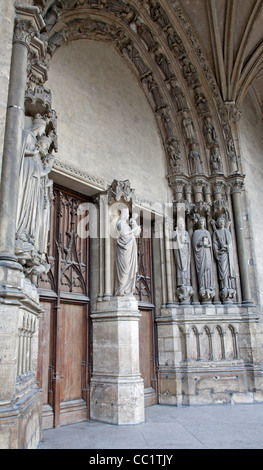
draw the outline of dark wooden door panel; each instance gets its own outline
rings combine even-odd
[[[86,323],[85,314],[86,306],[80,305],[62,304],[63,315],[61,329],[61,343],[62,373],[61,396],[60,395],[61,402],[66,401],[74,400],[82,398],[82,388],[84,384],[82,382],[82,364],[86,357],[85,338]]]
[[[50,272],[40,279],[39,290],[44,310],[40,323],[38,375],[44,398],[43,417],[44,427],[60,426],[88,419],[89,415],[89,374],[90,370],[89,337],[89,308],[88,285],[89,247],[89,238],[79,238],[77,229],[80,216],[78,212],[79,205],[87,201],[79,195],[55,186],[50,222],[50,234],[48,247],[47,260],[50,265]]]
[[[141,315],[139,326],[139,344],[140,366],[141,375],[144,380],[145,396],[145,407],[157,403],[157,377],[155,335],[155,320],[154,297],[153,274],[152,243],[152,231],[151,220],[141,223],[142,230],[138,242],[138,272],[136,286],[136,296],[139,302],[139,308]]]

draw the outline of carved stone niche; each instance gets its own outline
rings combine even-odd
[[[131,202],[132,199],[134,195],[135,190],[131,188],[131,184],[129,180],[122,181],[114,180],[111,185],[110,189],[109,190],[109,203],[118,202],[124,201],[126,203]]]
[[[47,88],[43,86],[36,86],[33,88],[31,88],[26,91],[25,100],[25,112],[26,116],[34,116],[38,114],[44,115],[51,111],[52,96],[51,91]]]

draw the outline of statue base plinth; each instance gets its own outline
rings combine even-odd
[[[93,329],[93,374],[90,386],[91,395],[90,406],[91,419],[118,425],[138,424],[144,422],[144,382],[140,375],[139,358],[139,322],[141,315],[138,309],[138,303],[133,296],[127,297],[116,297],[97,303],[97,311],[92,315]]]
[[[38,330],[39,318],[42,312],[37,289],[24,275],[21,267],[18,263],[8,260],[0,260],[0,355],[1,359],[0,364],[0,448],[15,449],[33,449],[37,447],[42,431],[42,394],[37,384],[38,340]]]

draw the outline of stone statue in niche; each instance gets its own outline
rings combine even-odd
[[[226,226],[226,221],[224,217],[219,217],[216,222],[214,220],[210,221],[213,228],[213,249],[215,257],[217,262],[220,296],[223,302],[232,301],[236,294],[236,285],[234,263],[233,258],[233,254],[232,237],[230,232]]]
[[[158,52],[157,54],[156,52],[155,58],[156,62],[162,71],[167,81],[171,80],[174,76],[174,74],[172,70],[169,62],[166,57],[163,53]]]
[[[206,144],[209,146],[218,144],[217,135],[215,128],[212,122],[211,117],[206,117],[204,121],[204,135],[206,140]]]
[[[184,135],[187,141],[190,142],[196,141],[195,129],[193,121],[190,116],[189,116],[187,111],[184,111],[183,114],[182,126],[183,126]]]
[[[196,87],[195,90],[195,104],[198,110],[201,114],[204,114],[209,112],[209,109],[207,101],[205,96],[200,87]]]
[[[192,175],[195,174],[201,174],[203,171],[202,163],[203,163],[200,152],[198,150],[198,144],[195,142],[194,141],[191,145],[191,149],[189,153],[189,157],[190,171]]]
[[[183,75],[187,82],[189,87],[193,87],[195,85],[199,83],[199,80],[197,72],[195,68],[191,62],[185,57],[184,57],[182,61],[182,65]]]
[[[173,99],[176,106],[176,108],[178,112],[187,109],[187,105],[186,100],[180,88],[174,79],[173,78],[170,82],[171,90],[171,95]]]
[[[179,57],[185,54],[185,48],[181,39],[174,30],[171,26],[168,26],[167,31],[167,41],[170,49],[175,53],[176,57]]]
[[[48,175],[53,167],[54,161],[54,155],[51,153],[47,153],[51,143],[53,139],[52,139],[51,135],[44,135],[38,140],[39,150],[43,166],[44,174],[42,181],[44,201],[42,227],[40,227],[39,244],[39,250],[42,254],[46,251],[48,239],[48,235],[50,227],[50,217],[51,205],[54,197],[53,190],[53,181],[49,179]],[[53,134],[53,132],[50,133]]]
[[[166,143],[166,148],[168,156],[169,161],[169,165],[172,171],[176,173],[184,173],[184,169],[182,163],[182,156],[178,139],[174,137],[173,138],[168,140]]]
[[[139,72],[140,76],[143,76],[149,73],[149,70],[145,63],[143,61],[139,54],[138,50],[135,48],[132,42],[128,43],[130,44],[125,45],[125,48],[128,52],[129,56],[135,65]]]
[[[210,162],[211,170],[212,174],[219,174],[223,173],[223,166],[221,156],[218,154],[217,147],[215,147],[215,146],[211,148],[210,153]]]
[[[137,31],[138,34],[147,46],[148,47],[148,51],[151,52],[157,49],[158,48],[158,44],[155,40],[155,39],[147,25],[143,24],[138,18],[135,22]]]
[[[31,128],[24,131],[22,148],[17,215],[16,239],[15,250],[19,261],[23,266],[25,275],[35,284],[37,283],[37,276],[48,270],[48,266],[43,260],[42,256],[46,249],[47,235],[49,224],[49,218],[50,200],[52,197],[52,183],[48,178],[53,162],[53,155],[48,153],[52,140],[52,136],[46,134],[47,121],[40,115],[36,115],[33,119]]]
[[[148,89],[151,93],[155,104],[155,111],[157,111],[165,107],[166,107],[162,96],[159,88],[152,74],[150,74],[144,79],[147,83]]]
[[[161,28],[165,29],[169,25],[169,21],[167,16],[160,4],[155,0],[150,0],[150,14],[153,21],[157,22]]]
[[[167,138],[168,139],[172,139],[174,135],[173,125],[169,113],[167,112],[167,108],[163,108],[158,112],[160,112],[161,118],[161,120],[163,124]]]
[[[177,223],[177,227],[175,231],[173,239],[176,243],[177,247],[175,250],[176,267],[177,279],[177,292],[180,303],[190,304],[190,299],[194,292],[191,284],[190,265],[191,251],[191,247],[190,238],[188,233],[185,229],[185,221],[182,217],[178,217]]]
[[[198,229],[194,231],[192,242],[198,283],[199,290],[199,294],[202,301],[211,301],[215,295],[214,277],[213,273],[212,258],[212,244],[211,237],[209,231],[205,229],[205,218],[200,216],[198,223]]]
[[[137,255],[137,248],[136,237],[138,237],[142,229],[137,224],[136,217],[129,219],[129,208],[123,208],[116,225],[117,233],[116,271],[116,277],[115,296],[132,296],[135,290],[136,276],[138,268]]]

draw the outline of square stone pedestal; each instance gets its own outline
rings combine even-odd
[[[157,319],[159,363],[158,385],[159,395],[159,403],[167,405],[204,405],[222,403],[249,403],[262,400],[262,371],[261,354],[259,346],[254,339],[260,337],[263,328],[258,321],[258,316],[255,308],[247,308],[237,305],[214,305],[186,306],[177,305],[163,308],[160,315]]]
[[[36,376],[38,353],[38,324],[41,311],[37,290],[24,276],[21,270],[1,265],[0,270],[0,449],[33,449],[37,447],[42,431],[42,395],[36,381]]]
[[[93,375],[91,381],[91,398],[90,403],[91,419],[119,425],[138,424],[144,421],[144,384],[140,374],[139,355],[139,322],[141,314],[138,310],[138,303],[132,295],[131,297],[113,297],[109,300],[97,303],[97,311],[92,315],[93,329]]]

